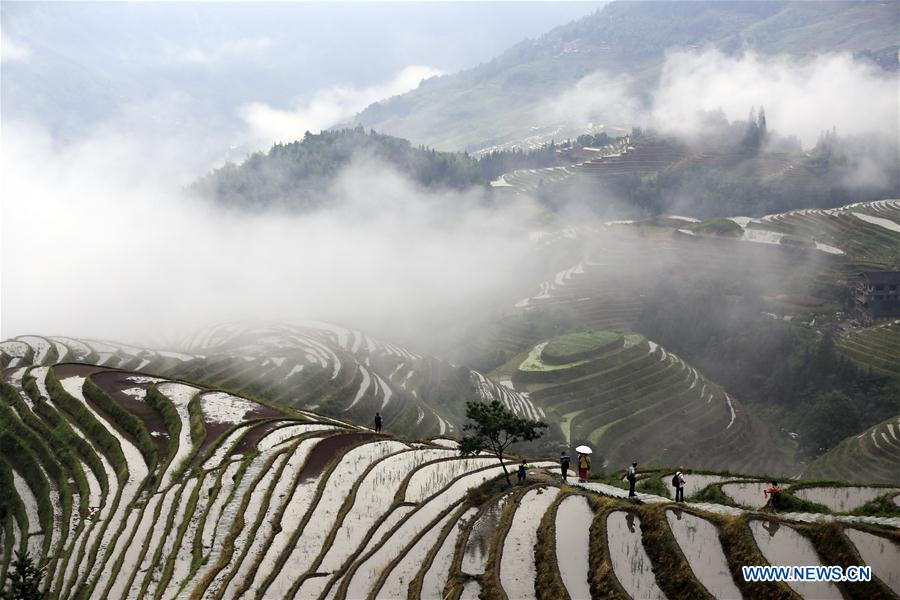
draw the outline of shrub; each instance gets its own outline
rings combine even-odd
[[[34,563],[28,551],[23,554],[17,550],[15,559],[12,563],[12,569],[7,573],[8,589],[0,592],[0,596],[5,600],[42,600],[45,596],[40,590],[42,580],[46,572],[46,567],[38,568]]]

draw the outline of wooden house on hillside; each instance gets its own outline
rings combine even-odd
[[[856,279],[855,284],[851,289],[852,312],[855,318],[864,324],[869,324],[879,320],[900,317],[900,271],[886,272],[873,272],[861,272]]]

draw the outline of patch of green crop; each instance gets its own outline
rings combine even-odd
[[[553,339],[548,342],[541,353],[541,357],[544,362],[559,365],[585,359],[613,346],[623,338],[622,334],[612,331],[589,331],[566,334]]]

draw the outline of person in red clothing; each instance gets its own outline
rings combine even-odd
[[[578,458],[578,462],[579,482],[586,482],[590,465],[590,459],[588,455],[580,452]]]
[[[773,509],[777,510],[779,509],[780,497],[781,489],[776,481],[771,481],[771,487],[764,490],[764,495],[768,500],[768,504],[772,506]]]

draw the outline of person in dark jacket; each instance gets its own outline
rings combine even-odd
[[[519,466],[517,472],[518,478],[518,482],[521,483],[526,480],[526,474],[528,466],[524,458]]]
[[[637,462],[633,462],[631,466],[627,469],[626,477],[629,483],[629,497],[636,497],[635,488],[637,477]]]
[[[672,483],[675,488],[675,502],[684,502],[684,493],[685,479],[682,471],[680,470],[676,472],[672,479]]]
[[[781,489],[776,481],[771,481],[771,487],[764,490],[764,495],[768,500],[768,504],[775,510],[779,509]]]
[[[375,431],[377,432],[381,432],[383,420],[379,412],[376,412],[376,414],[374,420]]]
[[[561,472],[563,479],[567,481],[567,477],[570,466],[570,459],[566,452],[561,452],[560,464]]]

